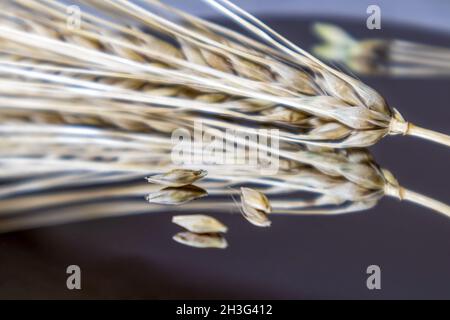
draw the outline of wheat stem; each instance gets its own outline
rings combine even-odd
[[[450,136],[445,134],[434,131],[428,129],[422,128],[412,124],[409,124],[409,127],[405,135],[409,135],[419,137],[428,140],[433,141],[437,143],[445,145],[449,147],[450,147]]]
[[[416,192],[406,189],[402,188],[402,196],[403,200],[406,200],[420,205],[431,209],[450,217],[450,206],[447,205],[441,202]]]
[[[396,198],[400,200],[406,200],[430,209],[443,214],[450,217],[450,206],[437,200],[415,192],[402,187],[396,184],[387,183],[384,188],[384,194]]]

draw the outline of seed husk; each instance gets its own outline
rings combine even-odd
[[[264,211],[258,210],[249,206],[243,202],[242,205],[242,213],[245,219],[251,223],[252,224],[259,227],[269,227],[271,226],[271,222],[268,218],[267,214]]]
[[[203,178],[207,175],[207,170],[200,170],[178,169],[174,169],[168,172],[160,174],[156,174],[146,177],[146,180],[151,183],[169,186],[170,187],[179,187],[192,184],[197,181]]]
[[[226,240],[222,235],[218,234],[198,234],[190,232],[181,232],[173,236],[173,240],[182,244],[193,247],[198,248],[216,248],[223,249],[227,248],[228,244]]]
[[[190,116],[214,115],[232,120],[233,124],[241,120],[252,121],[256,125],[294,125],[295,131],[282,130],[281,140],[335,148],[368,147],[387,135],[413,135],[450,146],[450,137],[415,126],[398,117],[380,94],[360,81],[330,67],[276,33],[253,16],[227,1],[208,0],[207,2],[223,13],[235,19],[250,32],[269,42],[275,48],[189,15],[156,0],[145,0],[150,5],[148,10],[122,1],[105,0],[101,3],[92,1],[86,1],[97,15],[86,14],[82,29],[67,30],[64,13],[68,7],[61,3],[56,8],[45,2],[37,5],[32,1],[21,1],[19,6],[5,0],[7,16],[1,18],[0,38],[8,53],[6,59],[9,65],[0,67],[8,82],[0,88],[0,95],[15,90],[20,95],[36,95],[41,98],[72,97],[77,101],[86,98],[103,102],[103,110],[88,110],[90,114],[104,114],[112,100],[126,102],[116,113],[101,116],[116,125],[143,129],[151,127],[165,133],[174,128],[163,123],[148,123],[147,117],[154,107],[166,109],[165,119],[177,118],[183,122],[181,112],[188,112]],[[142,22],[146,27],[145,32],[135,27],[126,27],[103,18],[103,14],[126,19],[145,16]],[[234,108],[240,103],[252,105],[251,101],[260,106],[265,105],[269,108],[286,107],[286,114],[276,114],[272,121],[270,109],[249,113],[249,108]],[[314,119],[334,123],[323,130],[315,130]],[[345,38],[345,34],[325,28],[331,34],[328,38],[336,40]],[[231,126],[230,120],[221,120],[214,123],[224,130]],[[33,100],[20,107],[34,112],[38,110]],[[67,113],[67,109],[55,102],[54,108],[60,113]],[[151,104],[153,108],[133,108],[144,104]],[[256,24],[244,22],[250,17]],[[15,81],[18,76],[25,79],[19,83]],[[16,60],[25,56],[26,62]],[[39,62],[46,61],[48,66]]]
[[[150,203],[166,205],[181,205],[200,198],[207,196],[208,193],[203,189],[199,187],[192,185],[186,185],[188,186],[176,187],[168,187],[161,190],[157,192],[152,193],[146,196],[146,200]]]
[[[246,204],[247,207],[253,208],[264,212],[268,214],[270,213],[272,209],[269,201],[266,195],[265,196],[262,192],[249,188],[245,187],[241,187],[242,202]]]
[[[313,52],[321,58],[330,61],[341,63],[355,73],[366,75],[386,75],[394,77],[440,77],[450,75],[450,49],[445,47],[440,47],[429,45],[398,39],[380,39],[376,38],[360,39],[355,39],[343,29],[336,25],[324,23],[314,23],[314,33],[324,41],[313,48]]]
[[[197,215],[180,215],[172,217],[172,222],[186,229],[191,232],[200,234],[207,233],[227,233],[227,227],[222,223],[216,219],[212,217],[205,215],[195,214]]]
[[[241,210],[244,218],[254,225],[260,227],[268,227],[271,225],[271,221],[267,218],[272,209],[270,203],[268,199],[263,193],[250,188],[242,187],[241,190]]]

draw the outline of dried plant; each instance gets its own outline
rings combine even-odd
[[[297,215],[301,214],[324,215],[339,214],[364,210],[371,208],[385,195],[402,200],[411,201],[450,216],[450,206],[411,191],[400,186],[390,172],[379,167],[367,150],[359,149],[347,150],[298,150],[301,160],[280,159],[280,172],[275,176],[264,176],[256,169],[247,168],[245,172],[227,170],[227,166],[212,165],[206,168],[209,173],[207,178],[198,183],[208,191],[208,196],[194,202],[186,202],[181,206],[171,206],[170,210],[210,212],[212,205],[219,212],[240,211],[229,195],[243,194],[234,187],[249,184],[255,185],[250,193],[260,192],[270,196],[270,207],[263,197],[246,197],[262,201],[250,201],[251,209],[259,208],[269,212],[272,207],[271,215],[282,214]],[[164,164],[156,165],[151,169],[145,160],[140,166],[129,166],[129,171],[124,171],[125,166],[120,166],[120,172],[115,171],[116,163],[103,163],[96,160],[87,163],[86,168],[102,167],[103,172],[96,169],[84,170],[60,171],[54,169],[48,173],[41,173],[41,177],[28,177],[25,171],[22,177],[3,185],[0,201],[0,232],[99,218],[165,210],[160,205],[144,203],[142,197],[153,190],[158,193],[159,186],[142,181],[142,171],[164,172],[170,169],[170,165]],[[168,156],[161,155],[161,159],[152,159],[157,163],[163,163]],[[173,203],[173,196],[162,204]],[[102,203],[94,202],[98,199],[102,199]],[[114,184],[104,184],[112,180]]]
[[[80,123],[94,115],[102,124],[116,125],[123,128],[148,129],[152,118],[167,119],[173,116],[179,122],[205,117],[211,127],[225,129],[237,123],[248,122],[255,126],[280,128],[281,140],[337,148],[364,147],[373,144],[386,135],[413,135],[450,145],[449,136],[418,127],[404,120],[395,109],[391,109],[379,94],[361,82],[326,65],[279,35],[252,16],[226,0],[209,0],[205,1],[236,21],[249,32],[266,40],[267,45],[220,26],[189,15],[155,0],[142,0],[137,4],[125,0],[81,1],[97,11],[93,14],[82,11],[82,24],[80,29],[67,27],[67,6],[57,0],[8,0],[3,4],[5,9],[0,17],[1,65],[0,91],[4,96],[0,102],[0,110],[9,116],[12,112],[18,114],[51,111],[57,117],[70,118],[73,123]],[[164,125],[159,129],[170,130],[174,127]]]
[[[314,26],[314,31],[318,37],[322,39],[323,43],[314,47],[313,52],[321,58],[343,64],[353,72],[364,75],[385,75],[397,77],[429,77],[450,76],[450,48],[427,45],[404,40],[394,39],[390,40],[384,39],[366,39],[358,40],[354,38],[344,30],[336,25],[324,23],[316,23]]]

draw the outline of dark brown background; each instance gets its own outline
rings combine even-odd
[[[327,217],[273,217],[273,228],[262,230],[252,226],[236,215],[218,214],[219,218],[228,225],[230,230],[227,236],[230,246],[227,250],[199,250],[179,245],[170,239],[179,229],[171,223],[171,211],[95,221],[0,235],[0,298],[281,298],[369,298],[450,298],[450,219],[423,208],[385,198],[373,210],[341,216]],[[404,186],[449,203],[450,175],[449,171],[450,151],[444,147],[412,138],[388,137],[372,149],[378,163],[392,171]],[[362,78],[369,84],[385,95],[391,105],[397,107],[407,119],[420,125],[449,134],[450,79],[409,79]],[[364,28],[365,21],[338,21],[358,37],[393,37],[450,46],[450,35],[432,33],[407,27],[384,23],[381,31],[370,31]],[[311,20],[297,17],[263,20],[306,49],[315,41],[310,32]],[[82,270],[82,291],[67,291],[65,284],[66,278],[65,269],[69,264],[78,264]],[[382,270],[382,291],[369,291],[366,287],[366,267],[372,264],[378,264]]]

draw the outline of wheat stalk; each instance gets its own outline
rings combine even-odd
[[[16,0],[5,3],[8,9],[1,17],[0,37],[2,41],[0,71],[5,77],[0,83],[0,92],[14,97],[0,105],[1,110],[8,109],[19,94],[33,99],[38,98],[52,99],[66,97],[113,102],[124,101],[129,105],[139,104],[169,110],[194,112],[199,115],[210,114],[225,117],[227,122],[238,120],[253,121],[256,125],[289,127],[289,131],[282,129],[282,139],[315,145],[340,148],[369,146],[388,134],[413,135],[450,145],[448,136],[420,128],[405,121],[395,109],[391,109],[379,94],[359,81],[329,67],[275,33],[256,19],[227,1],[206,1],[237,21],[248,30],[268,41],[273,48],[231,31],[173,9],[158,1],[142,1],[158,10],[158,14],[141,6],[124,0],[84,1],[110,17],[82,13],[82,29],[68,29],[66,23],[66,5],[54,0]],[[14,107],[33,110],[33,104],[19,97]],[[130,22],[131,26],[124,26],[113,21],[112,18]],[[131,106],[121,110],[123,116],[129,115]],[[165,17],[165,13],[175,17],[175,22]],[[280,116],[280,107],[284,113]]]

